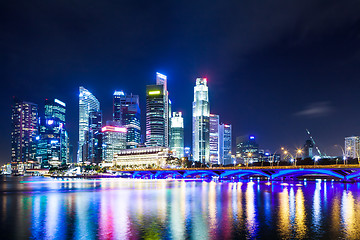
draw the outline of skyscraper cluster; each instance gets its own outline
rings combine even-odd
[[[210,126],[210,105],[208,93],[207,78],[197,78],[194,90],[193,115],[193,137],[192,156],[189,152],[189,149],[185,150],[184,143],[184,121],[182,112],[172,112],[172,107],[167,86],[167,76],[160,73],[156,73],[155,83],[146,87],[146,100],[145,139],[142,143],[141,131],[139,95],[128,94],[122,91],[115,91],[113,97],[113,119],[102,126],[101,131],[99,131],[101,123],[98,120],[97,132],[102,135],[102,152],[102,161],[110,163],[113,159],[113,155],[123,149],[129,149],[143,147],[164,147],[169,149],[175,157],[180,159],[185,156],[199,162],[206,164],[227,164],[231,163],[231,125],[218,123]],[[101,142],[92,140],[97,133],[84,134],[91,128],[87,119],[91,112],[99,112],[99,102],[92,94],[82,87],[80,87],[80,95],[79,146],[79,161],[84,161],[95,162],[87,158],[81,152],[88,151],[87,149],[95,148],[91,142]],[[212,147],[215,147],[217,152],[216,159],[210,160],[210,141],[212,141]],[[213,137],[217,138],[215,143]],[[82,136],[89,136],[86,139]],[[120,151],[122,154],[127,152]]]
[[[22,101],[18,99],[14,99],[14,103],[12,107],[12,128],[11,137],[12,153],[11,160],[12,164],[41,164],[42,168],[47,168],[51,166],[57,166],[67,163],[69,158],[69,140],[66,128],[66,122],[65,118],[66,110],[66,104],[58,99],[46,99],[45,101],[43,114],[39,114],[38,104]]]
[[[207,78],[197,78],[195,82],[192,121],[192,149],[184,147],[184,117],[182,112],[178,111],[172,112],[172,107],[167,86],[167,76],[157,72],[154,84],[146,86],[146,105],[145,134],[143,139],[141,128],[141,113],[138,95],[117,90],[113,93],[113,110],[112,119],[104,120],[99,101],[92,92],[81,86],[79,90],[79,136],[76,162],[80,163],[97,164],[101,163],[109,166],[114,163],[116,154],[131,154],[147,152],[158,152],[165,153],[167,149],[175,157],[181,160],[185,157],[206,165],[219,164],[225,165],[231,163],[231,125],[219,123],[219,115],[210,114],[210,103],[207,82]],[[69,138],[66,128],[66,104],[58,99],[45,100],[44,114],[39,114],[39,110],[36,104],[16,100],[12,109],[12,162],[30,162],[39,163],[44,168],[48,168],[71,162]],[[122,151],[128,149],[143,148],[147,151]]]

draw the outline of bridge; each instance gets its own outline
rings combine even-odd
[[[185,168],[163,169],[136,169],[112,170],[125,177],[148,179],[182,178],[180,179],[193,178],[198,178],[202,179],[206,178],[233,179],[252,177],[259,177],[271,180],[279,180],[286,179],[291,180],[300,177],[324,177],[346,181],[355,181],[360,180],[360,165],[308,165],[304,166],[278,166],[256,167],[230,167],[208,168]]]

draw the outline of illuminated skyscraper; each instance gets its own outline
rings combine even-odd
[[[127,131],[127,148],[136,148],[141,141],[141,137],[140,118],[141,114],[139,104],[139,96],[131,94],[129,96],[122,91],[115,91],[114,95],[113,104],[113,120],[118,122],[124,127],[126,127]]]
[[[83,147],[85,143],[85,139],[86,135],[89,130],[89,116],[90,112],[96,112],[100,111],[100,104],[96,97],[93,94],[83,87],[80,87],[79,90],[79,139],[78,158],[78,162],[82,162],[83,160]]]
[[[115,122],[109,123],[111,122],[107,122],[106,126],[102,127],[103,141],[102,148],[103,146],[103,160],[104,162],[109,164],[113,163],[114,158],[114,154],[118,153],[121,149],[126,149],[126,128],[116,124],[114,124]]]
[[[102,159],[102,130],[101,132],[102,126],[102,113],[101,111],[97,112],[92,111],[94,112],[90,112],[89,117],[89,129],[87,139],[88,137],[88,150],[87,161],[88,161],[92,163],[100,163]]]
[[[350,137],[346,137],[345,140],[345,157],[348,158],[357,159],[355,158],[360,158],[360,137],[358,136],[352,136]]]
[[[219,139],[220,145],[219,143],[220,148],[219,153],[220,151],[220,160],[221,164],[226,165],[232,164],[231,156],[232,136],[232,126],[228,124],[220,124],[219,127]]]
[[[164,74],[156,73],[156,85],[147,85],[146,106],[146,146],[158,146],[169,147],[169,103],[167,87],[167,78]]]
[[[18,162],[22,162],[35,161],[36,149],[36,138],[38,130],[38,106],[33,103],[21,101],[15,99],[14,105],[12,107],[12,122],[11,143],[12,151],[11,160],[13,163]]]
[[[182,115],[182,112],[173,112],[173,116],[170,120],[171,124],[171,135],[170,144],[171,150],[177,158],[181,158],[184,157],[184,123]]]
[[[52,100],[46,99],[45,102],[45,119],[48,120],[50,119],[58,121],[64,124],[65,124],[65,118],[66,108],[66,104],[63,102],[57,99]]]
[[[197,161],[208,164],[210,161],[210,148],[209,144],[210,132],[210,124],[209,122],[210,108],[208,96],[207,78],[196,78],[196,85],[194,88],[193,116],[193,157],[194,161]]]
[[[209,142],[210,146],[210,160],[211,164],[220,164],[220,160],[219,155],[220,155],[219,150],[220,152],[219,145],[219,115],[211,114],[210,115],[210,138]]]
[[[53,165],[67,164],[69,157],[69,141],[65,123],[66,104],[58,99],[50,100],[46,99],[45,104],[45,113],[43,118],[40,118],[39,134],[37,137],[37,153],[36,157],[39,163],[41,163],[42,167],[47,168]]]

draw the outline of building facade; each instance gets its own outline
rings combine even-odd
[[[38,107],[35,103],[21,101],[17,99],[14,99],[14,104],[12,107],[12,114],[11,118],[12,122],[11,139],[11,163],[24,163],[30,161],[36,161],[36,137],[38,133]]]
[[[183,158],[184,156],[184,120],[182,116],[182,112],[173,112],[173,116],[170,120],[171,124],[171,132],[170,136],[171,136],[170,144],[170,148],[176,158]]]
[[[139,103],[139,96],[131,94],[129,96],[122,91],[115,91],[113,101],[113,120],[118,122],[124,127],[126,127],[127,131],[127,135],[126,140],[128,149],[132,148],[136,148],[141,142],[141,134],[140,119],[141,115]]]
[[[83,156],[85,155],[83,152],[84,145],[88,139],[86,139],[86,135],[88,135],[89,129],[89,118],[90,112],[99,112],[100,110],[100,104],[96,97],[89,91],[83,87],[80,87],[79,90],[79,136],[78,157],[78,162],[82,162],[83,160]]]
[[[155,147],[148,147],[131,149],[121,150],[116,153],[114,157],[114,166],[125,169],[127,168],[132,169],[141,169],[158,168],[162,168],[167,166],[167,160],[171,153],[170,154],[169,148],[161,147],[157,146]]]
[[[118,153],[121,150],[126,149],[126,133],[127,131],[125,127],[117,126],[114,124],[109,125],[107,122],[107,126],[102,127],[102,134],[103,138],[102,143],[103,162],[108,163],[113,163],[114,159],[114,154]]]
[[[209,142],[210,148],[210,163],[213,164],[220,164],[220,149],[219,142],[220,144],[219,133],[219,115],[214,114],[210,114],[210,138]]]
[[[220,145],[219,143],[220,148],[219,153],[220,151],[220,160],[222,165],[226,165],[233,164],[233,162],[231,158],[232,150],[232,126],[229,124],[220,124],[219,127],[219,135]]]
[[[45,101],[45,108],[44,117],[40,119],[39,134],[37,137],[37,154],[36,158],[43,168],[48,168],[52,166],[57,166],[62,164],[66,164],[69,160],[69,139],[68,134],[66,130],[66,104],[58,99],[51,100],[47,99]]]
[[[86,141],[88,152],[86,159],[86,161],[87,161],[91,163],[100,163],[102,160],[102,142],[103,138],[102,131],[103,116],[101,111],[93,111],[89,113],[89,131],[86,133],[89,135],[85,138],[88,138],[88,141]]]
[[[194,88],[193,114],[193,148],[192,146],[193,154],[193,160],[206,164],[210,164],[210,119],[209,121],[210,113],[210,107],[208,93],[207,78],[196,78],[196,85]]]
[[[169,147],[169,101],[167,87],[167,78],[164,74],[156,73],[156,85],[148,85],[146,92],[146,146],[158,146]]]
[[[345,156],[346,158],[350,158],[355,159],[360,157],[360,137],[358,136],[352,136],[350,137],[346,137],[345,140]]]

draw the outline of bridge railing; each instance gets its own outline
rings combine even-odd
[[[289,166],[266,166],[260,167],[262,166],[240,167],[220,167],[198,168],[164,168],[142,169],[112,169],[110,170],[120,172],[139,171],[187,171],[208,170],[214,171],[219,170],[242,170],[240,169],[249,170],[261,170],[294,169],[359,169],[360,165],[358,164],[353,164],[343,165],[337,164],[339,165],[311,165]]]

